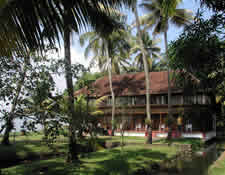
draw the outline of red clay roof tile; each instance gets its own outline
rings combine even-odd
[[[141,95],[145,95],[146,92],[145,87],[145,76],[144,72],[139,72],[141,73],[134,73],[118,75],[114,75],[112,78],[112,83],[114,92],[116,96],[126,96]],[[168,89],[168,75],[167,71],[163,71],[161,72],[153,72],[149,73],[150,77],[150,90],[151,94],[158,94],[167,93]],[[89,92],[90,97],[91,96],[95,96],[99,97],[111,94],[109,85],[109,81],[108,76],[104,76],[104,77],[98,79],[93,83],[93,87],[94,89],[91,94],[90,90]],[[75,96],[76,96],[82,93],[87,94],[87,88],[83,88],[75,92]],[[179,89],[175,87],[172,82],[171,88],[173,92],[179,90]]]

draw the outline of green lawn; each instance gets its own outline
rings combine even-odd
[[[36,156],[40,157],[48,155],[53,155],[56,153],[66,153],[67,151],[67,141],[68,139],[62,136],[61,137],[57,139],[57,141],[53,146],[54,149],[49,148],[42,140],[43,135],[37,134],[30,134],[26,136],[16,136],[15,139],[15,143],[13,137],[9,137],[12,144],[9,146],[5,146],[0,144],[0,161],[10,162],[11,160],[18,159],[29,159]],[[120,142],[122,138],[118,137],[111,137],[108,136],[104,137],[100,137],[96,140],[99,142]],[[145,142],[145,138],[135,137],[130,138],[126,137],[124,137],[126,143],[130,142],[135,143],[141,143],[141,144]],[[87,140],[82,141],[86,143]],[[1,137],[0,140],[1,142]]]
[[[225,173],[225,152],[224,152],[221,159],[217,160],[209,170],[209,175],[224,175]]]
[[[170,158],[176,154],[176,148],[172,146],[165,147],[151,146],[140,144],[142,145],[129,145],[124,147],[122,152],[120,147],[112,149],[103,150],[96,152],[86,154],[85,157],[81,158],[81,162],[80,165],[71,165],[65,164],[64,158],[60,158],[41,161],[36,162],[32,163],[28,166],[25,164],[12,167],[7,169],[3,169],[3,174],[14,175],[20,175],[41,174],[40,172],[46,175],[52,175],[50,174],[59,175],[70,175],[74,174],[85,175],[104,175],[111,174],[113,175],[130,174],[139,169],[143,167],[148,167],[153,162],[159,162]],[[44,173],[41,171],[45,171]]]
[[[146,137],[140,137],[128,136],[124,136],[124,142],[127,143],[138,143],[136,144],[140,143],[144,144],[146,141]],[[99,139],[101,140],[108,141],[117,142],[121,142],[121,137],[119,136],[112,136],[114,137],[108,136],[100,136]]]
[[[39,140],[34,141],[36,140],[23,141],[21,140],[22,141],[17,141],[17,142],[9,146],[6,146],[0,145],[0,161],[10,161],[14,159],[28,159],[32,157],[38,156],[38,157],[55,154],[56,153],[62,153],[66,152],[67,146],[66,147],[67,144],[66,143],[54,144],[54,149],[50,148],[45,144],[47,143],[42,142]]]
[[[165,140],[167,139],[161,139],[156,141],[155,140],[153,144],[178,144],[176,145],[184,144],[188,144],[192,145],[192,149],[195,151],[196,151],[203,147],[204,143],[201,139],[189,138],[179,138],[177,139],[171,139],[171,141]]]
[[[223,152],[220,158],[210,167],[209,171],[209,175],[225,175],[225,152]],[[220,149],[224,151],[225,151],[225,142],[224,140],[220,140],[218,144],[218,149]]]
[[[217,166],[210,170],[210,175],[224,175],[225,173],[225,159],[222,161],[218,162],[218,166]]]
[[[53,156],[57,154],[63,154],[67,152],[67,143],[65,142],[60,142],[54,143],[52,148],[48,147],[46,143],[42,141],[42,139],[43,135],[31,134],[30,135],[24,136],[16,136],[15,139],[15,143],[13,137],[10,137],[11,145],[7,146],[1,145],[0,143],[0,163],[1,161],[0,167],[4,167],[5,165],[13,163],[15,161],[23,160],[28,159],[35,159],[44,157],[49,156]]]

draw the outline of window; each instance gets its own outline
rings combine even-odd
[[[112,105],[112,101],[111,97],[108,97],[106,104],[107,106],[111,106]]]
[[[126,97],[116,97],[116,105],[119,105],[117,106],[122,105],[126,105],[127,103],[127,102],[125,98]]]
[[[194,96],[184,96],[184,104],[193,104],[194,102]]]
[[[146,100],[145,96],[138,96],[136,97],[135,98],[135,105],[145,105],[146,104]]]
[[[132,97],[126,96],[122,97],[116,97],[116,105],[132,105],[133,104]]]
[[[164,95],[160,98],[162,98],[162,104],[168,104],[168,96],[166,95]]]
[[[156,104],[162,104],[162,100],[161,96],[156,96]]]
[[[197,95],[197,104],[203,104],[203,96],[201,95]]]
[[[211,104],[211,100],[209,96],[206,96],[206,104]]]
[[[156,96],[152,95],[151,98],[151,104],[156,104]]]
[[[127,105],[133,105],[133,97],[129,96],[127,98]]]
[[[173,98],[171,100],[173,105],[183,104],[182,103],[182,96],[180,95],[176,95],[171,97]]]

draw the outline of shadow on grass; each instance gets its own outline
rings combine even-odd
[[[18,141],[14,144],[12,144],[8,146],[2,145],[0,145],[0,168],[4,168],[22,163],[23,163],[23,161],[29,162],[42,159],[42,160],[51,158],[52,157],[65,153],[66,149],[66,145],[55,145],[55,149],[50,149],[47,145],[40,141]]]
[[[158,151],[154,151],[150,149],[127,150],[125,149],[122,153],[120,150],[116,149],[111,149],[113,150],[107,150],[107,152],[100,152],[92,153],[85,159],[83,161],[79,169],[76,169],[76,173],[79,174],[87,174],[96,175],[94,174],[103,175],[126,175],[131,174],[140,169],[150,166],[153,162],[161,160],[167,159],[167,155],[166,153],[162,153]]]
[[[74,164],[72,167],[71,164],[66,164],[63,159],[55,159],[53,160],[47,160],[39,162],[32,163],[31,165],[26,165],[26,164],[18,166],[13,167],[8,169],[3,169],[2,173],[4,174],[2,175],[38,175],[42,174],[47,175],[67,175],[72,174],[73,171],[74,173]]]
[[[118,148],[110,149],[97,152],[89,153],[86,157],[81,159],[81,163],[79,165],[75,164],[65,164],[65,158],[64,157],[47,160],[43,160],[31,162],[28,164],[24,164],[6,169],[3,169],[3,175],[29,175],[31,174],[57,175],[61,174],[66,175],[127,175],[132,174],[136,171],[150,166],[153,162],[167,159],[169,154],[161,152],[158,150],[153,150],[149,147],[145,148],[133,146],[129,146],[131,147],[127,147],[122,151]]]

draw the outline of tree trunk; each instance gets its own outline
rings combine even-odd
[[[3,138],[1,143],[5,145],[9,145],[10,143],[9,139],[9,135],[11,131],[13,128],[13,124],[14,114],[18,101],[20,93],[21,93],[22,87],[24,83],[26,75],[27,69],[27,60],[25,60],[24,70],[23,71],[23,75],[21,80],[18,84],[16,91],[16,95],[13,101],[13,103],[11,109],[11,110],[7,119],[5,120],[7,120],[5,126],[5,130]]]
[[[164,37],[165,47],[166,55],[166,59],[168,62],[168,72],[167,70],[168,76],[168,134],[167,139],[170,140],[171,140],[172,136],[172,130],[171,126],[172,122],[171,104],[171,88],[170,73],[169,61],[168,52],[168,48],[167,35],[167,31],[168,30],[164,31]]]
[[[69,25],[65,25],[68,23],[65,22],[66,19],[64,19],[64,20],[65,24],[64,31],[64,46],[65,54],[64,52],[65,62],[65,75],[67,88],[68,94],[68,103],[69,115],[68,113],[69,121],[69,148],[67,158],[67,162],[73,162],[78,160],[78,157],[76,149],[77,144],[76,143],[76,125],[75,118],[74,99],[74,94],[72,77],[71,62],[70,43],[70,30]]]
[[[140,23],[138,14],[136,4],[135,7],[133,9],[135,16],[137,26],[138,36],[138,40],[141,47],[141,51],[143,56],[142,55],[144,66],[145,75],[146,87],[146,107],[147,119],[150,121],[146,123],[148,124],[147,129],[148,135],[147,142],[145,143],[152,144],[152,131],[151,116],[150,99],[150,82],[149,77],[150,79],[149,73],[148,66],[147,62],[146,53],[143,42],[142,37],[142,32],[140,28]]]
[[[112,131],[111,135],[114,136],[115,126],[115,97],[112,84],[112,76],[111,61],[109,55],[108,45],[107,41],[105,41],[106,43],[106,54],[108,65],[108,72],[109,82],[111,94],[112,100],[112,122],[111,120],[112,127]]]
[[[9,116],[6,122],[5,126],[5,130],[3,138],[1,143],[4,145],[10,145],[9,136],[10,133],[13,128],[13,117],[11,116]]]

